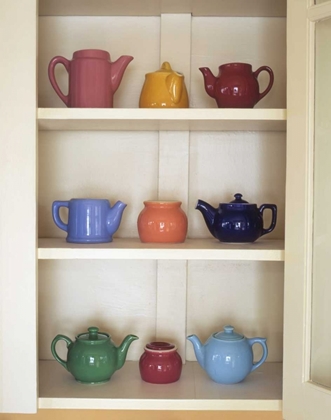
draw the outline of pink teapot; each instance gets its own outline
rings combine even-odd
[[[213,75],[209,68],[205,67],[199,68],[204,77],[205,89],[208,95],[215,99],[219,108],[252,108],[271,90],[274,79],[274,74],[270,67],[262,66],[253,72],[251,64],[241,63],[230,63],[219,66],[219,73],[217,77]],[[266,71],[269,75],[269,83],[266,89],[260,94],[257,78],[261,71]]]
[[[88,108],[113,108],[113,96],[120,84],[125,70],[129,63],[133,60],[133,56],[122,56],[114,62],[110,62],[110,54],[106,51],[95,49],[87,49],[74,52],[72,60],[69,60],[61,56],[56,56],[49,62],[48,73],[50,81],[55,91],[67,107]],[[58,64],[63,64],[69,75],[69,90],[68,95],[64,95],[59,87],[55,77],[55,66]]]

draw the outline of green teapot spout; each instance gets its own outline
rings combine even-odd
[[[125,362],[127,354],[129,347],[133,341],[138,339],[140,338],[135,335],[129,335],[124,338],[124,339],[121,344],[117,349],[117,361],[116,370],[118,370],[122,368]]]

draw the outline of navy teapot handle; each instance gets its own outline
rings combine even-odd
[[[261,236],[271,232],[273,231],[276,225],[277,217],[277,206],[272,204],[264,204],[259,207],[259,211],[263,220],[263,213],[265,209],[270,209],[272,212],[272,220],[270,226],[266,229],[263,228]]]

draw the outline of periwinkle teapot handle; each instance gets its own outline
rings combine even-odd
[[[55,56],[50,62],[48,68],[48,75],[53,88],[62,101],[64,102],[67,107],[69,107],[69,94],[65,96],[59,87],[55,77],[55,66],[58,64],[63,64],[69,74],[70,68],[70,61],[65,58],[61,56]]]
[[[63,222],[60,217],[60,207],[64,207],[68,208],[69,206],[69,201],[54,201],[52,205],[52,215],[54,222],[58,227],[66,232],[68,231],[68,225]]]
[[[272,204],[263,204],[258,208],[263,220],[263,211],[266,209],[270,209],[272,212],[272,218],[270,226],[266,229],[264,229],[263,227],[261,236],[271,232],[272,231],[273,231],[276,225],[277,217],[277,206]]]
[[[274,74],[271,68],[267,66],[262,66],[259,68],[254,72],[253,71],[253,75],[257,78],[260,72],[264,71],[268,72],[270,78],[269,83],[266,89],[261,93],[259,93],[259,97],[257,102],[259,102],[263,97],[267,95],[267,94],[271,89],[273,85],[274,81]]]
[[[64,335],[58,334],[53,340],[51,344],[51,351],[55,359],[67,370],[68,370],[67,363],[67,361],[65,361],[61,358],[58,355],[56,351],[56,345],[59,340],[64,340],[67,344],[67,349],[73,343],[71,339],[68,337]]]
[[[252,364],[251,372],[258,368],[260,366],[264,363],[268,355],[268,349],[266,343],[266,339],[264,338],[257,337],[255,338],[247,339],[248,342],[251,347],[256,343],[258,343],[262,346],[263,350],[263,354],[261,358],[258,362]]]

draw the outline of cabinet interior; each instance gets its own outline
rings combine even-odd
[[[188,239],[212,238],[200,214],[195,209],[196,200],[200,198],[216,206],[221,202],[229,202],[238,191],[251,203],[273,203],[278,205],[278,219],[276,229],[268,236],[268,240],[284,240],[286,137],[284,126],[277,131],[264,131],[258,128],[245,131],[235,128],[231,131],[195,130],[136,130],[133,121],[129,119],[119,130],[47,129],[40,124],[38,146],[38,238],[59,238],[65,241],[65,234],[52,222],[51,207],[53,201],[89,197],[124,201],[127,205],[120,227],[114,239],[138,239],[137,218],[146,199],[179,199],[189,219]],[[283,302],[283,261],[243,258],[239,252],[237,260],[163,259],[77,259],[47,258],[39,260],[38,277],[39,301],[39,360],[52,360],[50,344],[55,335],[61,333],[73,338],[92,324],[109,333],[118,345],[126,334],[133,333],[141,338],[130,347],[127,361],[138,361],[146,343],[154,339],[175,341],[185,361],[195,361],[193,348],[185,339],[186,335],[196,333],[202,341],[228,323],[246,335],[267,337],[269,351],[268,362],[282,362]],[[184,73],[191,109],[216,109],[216,102],[206,94],[199,67],[207,66],[217,75],[219,65],[229,62],[249,62],[255,69],[263,65],[271,66],[276,79],[271,91],[254,109],[286,109],[286,33],[285,2],[253,2],[253,17],[242,2],[190,1],[130,1],[112,2],[112,14],[108,9],[110,2],[74,1],[39,1],[38,68],[38,108],[66,108],[50,85],[47,74],[48,62],[58,54],[70,59],[74,51],[87,48],[97,48],[109,51],[113,61],[123,54],[134,56],[114,97],[114,109],[138,109],[139,97],[146,73],[157,70],[163,61],[169,61],[173,69]],[[67,75],[64,67],[58,66],[56,74],[63,91],[67,91]],[[261,91],[267,84],[267,77],[262,73],[259,79]],[[59,343],[59,356],[66,358],[66,348]],[[261,357],[260,349],[257,345],[253,352],[257,360]],[[213,390],[211,398],[221,398]],[[41,390],[41,397],[51,398]],[[266,215],[265,224],[271,219]]]

